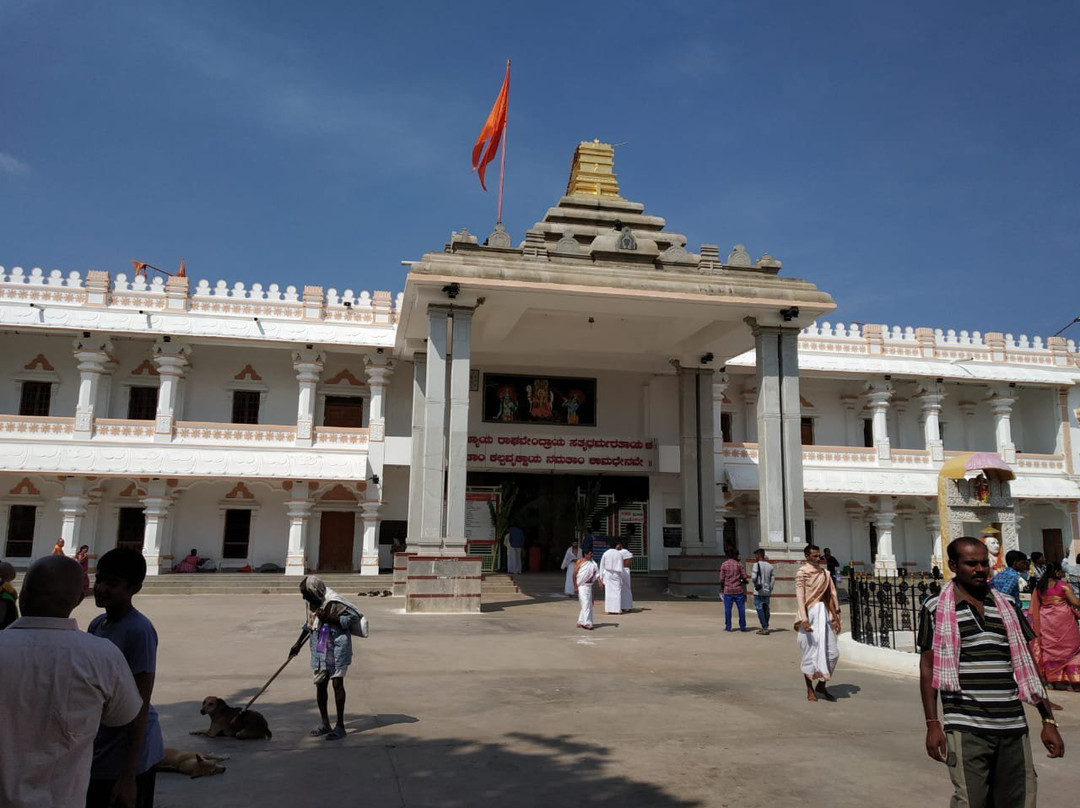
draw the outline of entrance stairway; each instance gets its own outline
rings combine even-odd
[[[492,597],[500,597],[512,594],[520,594],[521,590],[512,577],[507,574],[484,574],[482,578],[482,599]]]
[[[140,595],[169,594],[206,594],[229,595],[256,594],[279,594],[298,595],[299,576],[288,576],[278,573],[196,573],[192,574],[172,574],[147,577]],[[329,587],[337,591],[344,597],[351,599],[361,593],[366,596],[370,592],[390,591],[392,587],[392,575],[366,576],[343,573],[319,574]]]

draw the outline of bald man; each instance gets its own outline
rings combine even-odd
[[[0,634],[0,766],[0,805],[16,808],[84,808],[95,738],[99,725],[124,726],[137,718],[143,702],[122,652],[109,641],[80,632],[70,614],[83,598],[83,572],[78,562],[63,556],[48,556],[32,564],[23,582],[19,603],[23,616]]]

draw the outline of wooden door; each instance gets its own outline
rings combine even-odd
[[[1064,557],[1064,551],[1062,533],[1061,529],[1042,529],[1043,551],[1047,562],[1061,562]]]
[[[324,407],[324,425],[328,427],[359,428],[363,427],[363,399],[358,397],[336,396],[327,396]]]
[[[347,511],[326,511],[321,514],[319,553],[317,569],[321,571],[353,572],[353,542],[355,514]]]

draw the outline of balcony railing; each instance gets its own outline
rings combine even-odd
[[[204,422],[176,422],[173,442],[188,444],[269,444],[291,443],[295,441],[296,427],[292,426],[233,424],[227,424]]]
[[[70,436],[74,428],[74,418],[6,415],[0,415],[0,436],[36,439],[52,439],[58,436]]]

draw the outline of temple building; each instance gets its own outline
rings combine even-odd
[[[23,567],[63,537],[69,550],[87,543],[94,557],[115,546],[139,547],[153,575],[165,573],[193,546],[224,569],[385,573],[398,562],[416,610],[465,610],[478,603],[479,573],[495,564],[500,544],[488,507],[504,508],[528,535],[527,559],[534,568],[555,568],[572,536],[583,531],[629,541],[636,571],[666,573],[674,593],[711,592],[724,544],[794,559],[809,538],[865,568],[928,567],[941,548],[936,503],[937,474],[945,460],[964,451],[992,451],[1013,469],[1020,547],[1057,556],[1077,553],[1079,364],[1072,341],[828,322],[836,304],[813,284],[786,275],[773,257],[705,243],[692,253],[684,237],[620,193],[610,145],[587,141],[576,149],[566,192],[517,245],[500,224],[485,239],[455,231],[445,246],[410,263],[401,294],[202,280],[0,268],[0,557]]]

